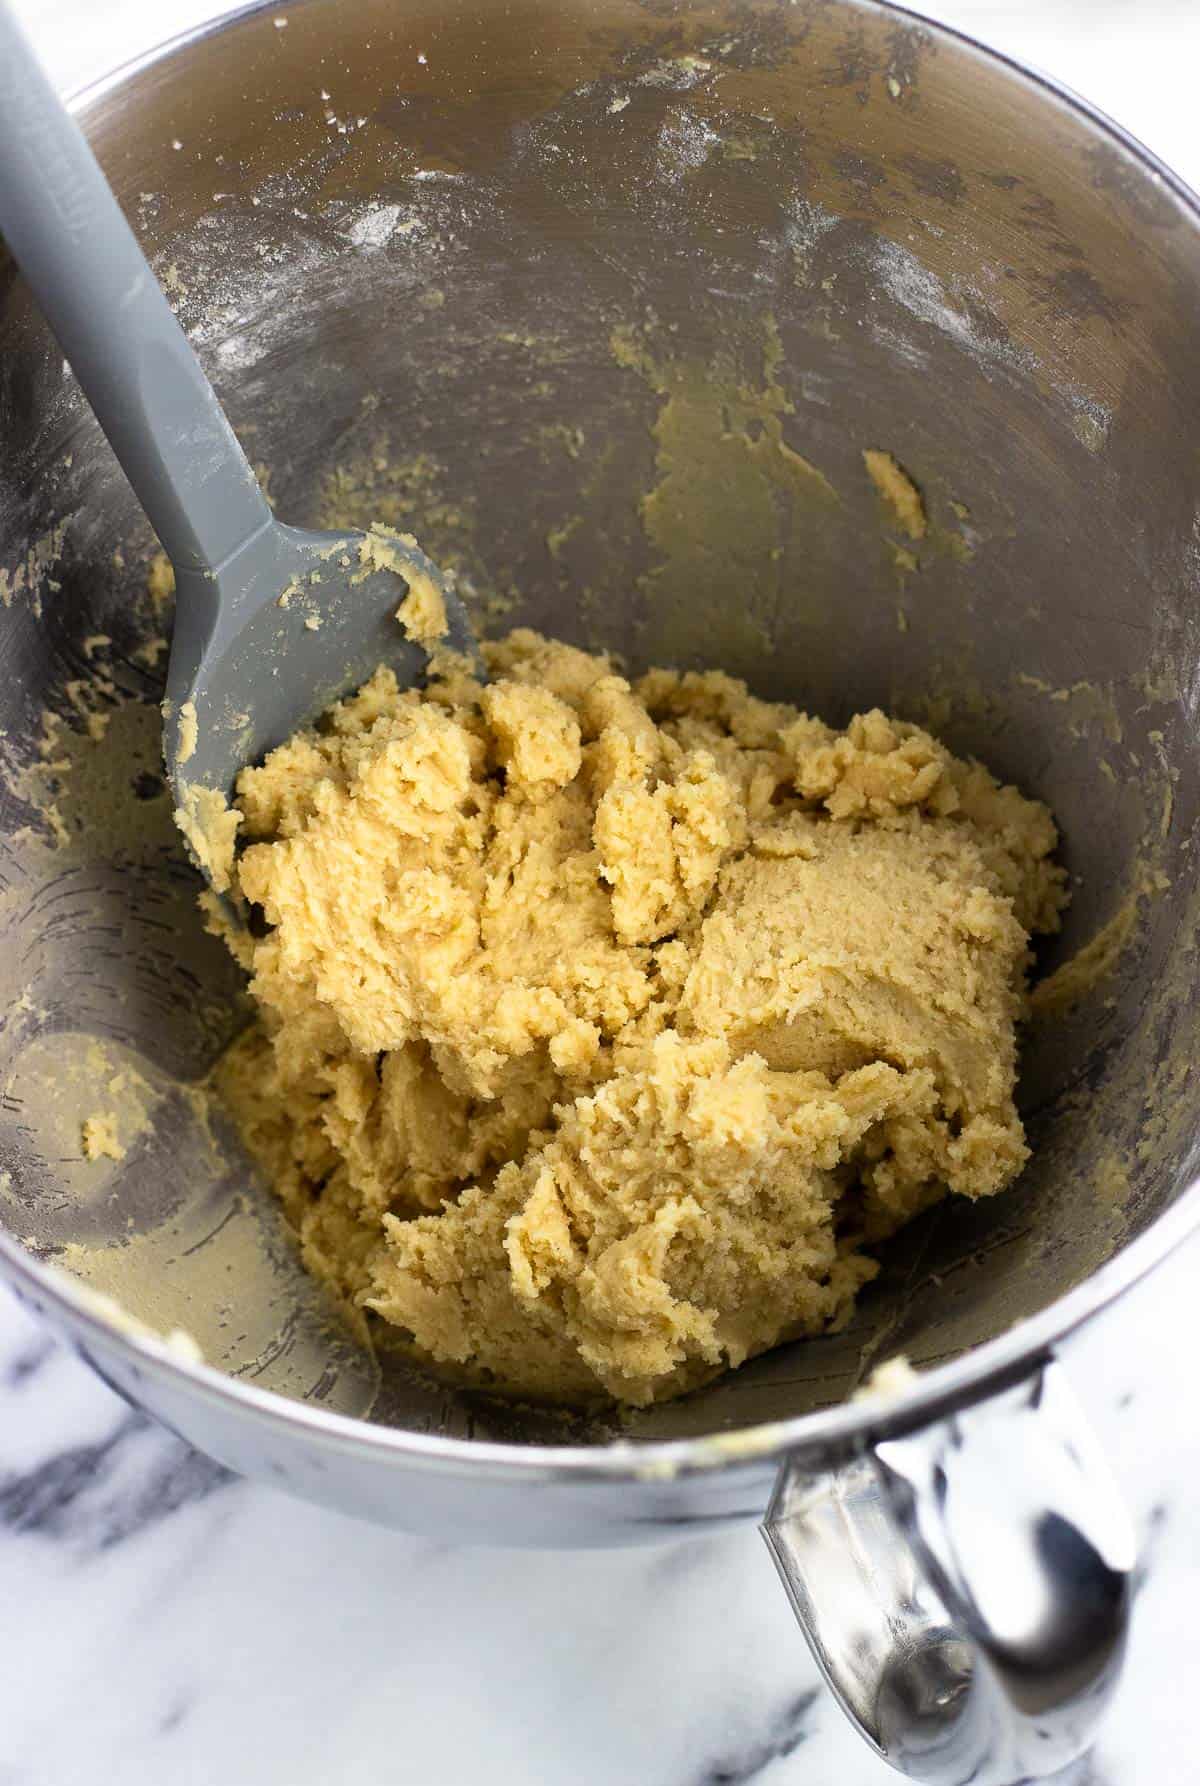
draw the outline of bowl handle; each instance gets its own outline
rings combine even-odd
[[[1056,1361],[1044,1361],[1023,1381],[901,1438],[877,1441],[837,1468],[813,1472],[794,1459],[783,1464],[763,1530],[818,1666],[847,1714],[877,1753],[904,1774],[929,1786],[1005,1786],[1060,1769],[1088,1748],[1118,1679],[1125,1645],[1136,1551],[1133,1527],[1093,1435]]]

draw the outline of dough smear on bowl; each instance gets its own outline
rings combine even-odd
[[[672,1395],[783,1340],[841,1323],[876,1268],[870,1249],[947,1192],[976,1199],[1005,1189],[1028,1153],[1012,1098],[1030,933],[1056,930],[1067,895],[1050,812],[913,726],[868,711],[839,732],[789,706],[764,703],[727,675],[653,670],[631,685],[605,659],[521,630],[485,649],[490,681],[481,686],[461,663],[438,661],[427,689],[400,694],[388,669],[238,779],[235,889],[266,921],[231,938],[249,970],[261,1021],[225,1058],[218,1081],[298,1233],[306,1263],[344,1298],[395,1326],[422,1357],[514,1393],[582,1402],[602,1394],[636,1405]]]

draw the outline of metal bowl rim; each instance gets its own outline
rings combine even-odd
[[[204,1364],[184,1360],[155,1338],[127,1332],[90,1306],[88,1288],[32,1256],[12,1237],[0,1231],[0,1268],[35,1300],[56,1305],[73,1329],[131,1354],[139,1371],[217,1407],[232,1403],[268,1425],[306,1435],[341,1453],[386,1454],[430,1472],[460,1474],[464,1467],[490,1478],[530,1481],[569,1477],[575,1481],[664,1480],[769,1464],[791,1453],[835,1453],[859,1443],[912,1431],[1018,1379],[1046,1357],[1060,1340],[1096,1315],[1162,1262],[1200,1226],[1200,1182],[1197,1177],[1146,1231],[1078,1286],[1009,1330],[949,1362],[919,1373],[916,1383],[892,1400],[845,1403],[813,1413],[695,1438],[585,1446],[520,1445],[446,1438],[380,1426],[262,1390]],[[1067,85],[960,30],[891,0],[843,0],[856,11],[896,15],[991,63],[1071,112],[1129,156],[1153,182],[1169,190],[1194,227],[1200,232],[1200,197],[1133,135]],[[260,13],[278,11],[278,0],[255,0],[182,31],[88,83],[68,97],[69,108],[80,114],[146,69]]]

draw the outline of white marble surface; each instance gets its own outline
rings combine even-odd
[[[896,1776],[864,1751],[822,1692],[756,1533],[620,1554],[511,1553],[436,1546],[358,1525],[235,1480],[132,1412],[0,1293],[0,1786],[477,1786],[484,1780],[515,1786],[879,1786]],[[1200,1514],[1193,1485],[1200,1470],[1200,1414],[1192,1382],[1199,1241],[1063,1350],[1074,1380],[1102,1435],[1145,1537],[1146,1568],[1125,1684],[1095,1756],[1069,1772],[1070,1786],[1192,1786],[1198,1777],[1190,1684],[1200,1677]],[[940,14],[1054,72],[1107,108],[1194,181],[1200,181],[1200,134],[1190,120],[1200,29],[1196,0],[954,0]],[[209,11],[203,0],[166,5],[127,0],[23,0],[20,7],[65,86],[72,86]]]

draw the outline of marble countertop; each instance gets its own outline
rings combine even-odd
[[[341,1786],[504,1786],[879,1786],[898,1777],[864,1750],[824,1692],[755,1531],[655,1549],[600,1553],[510,1552],[435,1545],[354,1523],[235,1479],[129,1408],[0,1292],[0,1786]],[[1069,1786],[1189,1786],[1198,1777],[1188,1682],[1200,1676],[1200,1516],[1192,1484],[1200,1473],[1200,1408],[1186,1375],[1195,1343],[1200,1237],[1062,1351],[1073,1381],[1110,1453],[1143,1535],[1145,1568],[1125,1682],[1095,1755],[1062,1777]],[[1200,135],[1192,121],[1200,10],[1191,0],[948,0],[928,9],[1055,73],[1111,112],[1199,185]],[[21,12],[67,88],[214,10],[202,0],[20,0]]]

